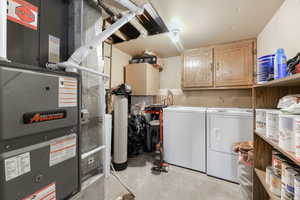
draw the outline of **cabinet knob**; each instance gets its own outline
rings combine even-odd
[[[218,62],[216,63],[217,67],[217,71],[221,70],[220,69],[220,63]]]

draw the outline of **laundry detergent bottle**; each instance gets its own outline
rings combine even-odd
[[[274,79],[278,79],[283,78],[287,76],[287,57],[286,57],[284,49],[280,48],[281,49],[277,49],[275,56],[274,74]]]

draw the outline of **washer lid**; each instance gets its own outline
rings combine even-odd
[[[166,112],[206,112],[207,108],[203,107],[192,107],[176,106],[172,106],[170,107],[164,108],[163,111]]]
[[[207,111],[209,113],[218,113],[222,114],[220,113],[229,114],[242,114],[253,115],[253,111],[252,109],[238,108],[208,108]]]

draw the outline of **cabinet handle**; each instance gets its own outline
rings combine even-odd
[[[218,61],[216,65],[217,65],[217,71],[221,70],[220,69],[220,63]]]

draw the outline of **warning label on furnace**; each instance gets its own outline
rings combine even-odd
[[[49,51],[48,58],[48,62],[53,63],[59,63],[60,61],[60,39],[51,35],[49,35],[49,48],[48,53]]]
[[[6,181],[8,181],[15,178],[27,173],[31,171],[30,160],[30,153],[28,152],[29,153],[22,154],[5,160],[5,173]]]
[[[76,134],[74,134],[67,136],[63,137],[56,141],[51,144],[50,145],[50,159],[49,163],[50,167],[60,163],[76,156],[77,137]]]
[[[49,185],[42,189],[27,197],[22,199],[23,200],[56,200],[56,187],[55,183],[53,183]]]
[[[77,92],[78,88],[77,83],[77,79],[73,78],[65,77],[59,77],[59,90],[58,101],[59,107],[73,107],[77,106],[78,101]]]

